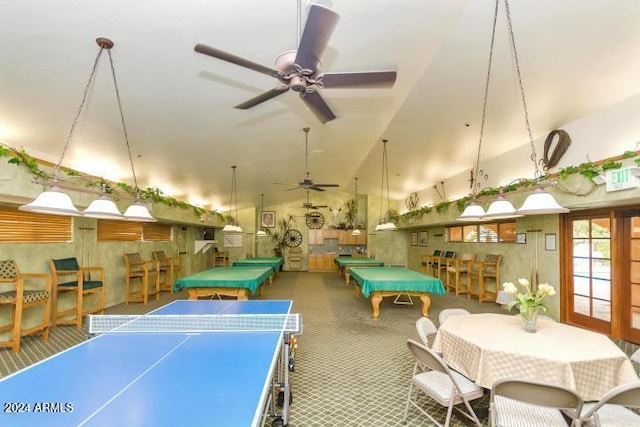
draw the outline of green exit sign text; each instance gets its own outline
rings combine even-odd
[[[630,189],[640,187],[640,181],[638,178],[639,168],[632,167],[606,171],[606,191],[609,192]]]

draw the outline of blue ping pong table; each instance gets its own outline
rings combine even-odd
[[[102,334],[0,380],[0,401],[3,410],[0,416],[0,426],[82,426],[261,426],[270,416],[277,416],[272,425],[285,425],[290,393],[289,387],[279,389],[274,379],[283,356],[287,334],[283,332],[263,332],[242,331],[202,333],[108,333]],[[156,314],[167,315],[290,314],[292,301],[256,300],[187,301],[177,300],[142,317],[148,318]],[[281,417],[268,408],[275,410],[274,389],[284,401]]]

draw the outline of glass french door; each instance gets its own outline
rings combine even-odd
[[[567,247],[569,253],[566,257],[570,259],[568,276],[567,321],[606,333],[611,333],[612,308],[612,273],[611,269],[612,241],[612,223],[610,215],[592,217],[574,218],[570,220],[570,238]]]
[[[562,272],[564,283],[562,303],[563,321],[605,333],[616,339],[621,339],[640,344],[640,211],[635,207],[628,207],[568,214],[562,221],[564,233],[563,239]]]
[[[630,212],[623,217],[623,233],[624,239],[623,262],[624,267],[622,272],[621,277],[625,291],[623,297],[623,319],[622,338],[636,343],[640,343],[640,212]]]

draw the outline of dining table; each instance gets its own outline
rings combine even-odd
[[[575,390],[586,401],[596,401],[617,385],[640,382],[639,378],[628,356],[606,335],[555,321],[550,318],[539,318],[536,333],[524,331],[522,320],[519,315],[511,315],[491,313],[482,313],[460,316],[450,316],[439,328],[431,348],[440,354],[449,366],[467,377],[483,388],[490,389],[495,381],[505,378],[514,378],[556,384]]]

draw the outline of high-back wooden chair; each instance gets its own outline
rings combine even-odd
[[[473,296],[477,297],[480,303],[487,300],[491,300],[495,301],[500,287],[500,270],[502,255],[487,254],[483,261],[475,262],[468,274],[469,280],[469,289],[467,295],[468,297]]]
[[[60,259],[51,259],[49,263],[52,274],[53,290],[52,300],[53,310],[53,327],[62,324],[72,324],[81,329],[83,316],[91,313],[104,312],[104,296],[105,268],[100,266],[86,267],[80,267],[75,257]],[[95,295],[97,302],[88,308],[84,300],[88,295]],[[68,301],[62,301],[62,309],[60,296],[73,294],[74,303],[69,305]],[[92,272],[97,276],[92,278]]]
[[[155,296],[159,301],[160,289],[159,261],[144,260],[139,253],[124,254],[124,258],[126,267],[125,276],[125,303],[138,302],[147,303],[150,296]]]
[[[0,265],[0,307],[8,305],[10,312],[9,323],[0,327],[0,332],[11,331],[10,339],[0,342],[0,347],[11,347],[13,352],[18,352],[20,348],[21,337],[39,332],[46,341],[49,335],[50,316],[51,283],[49,274],[27,273],[20,273],[15,260],[1,260]],[[24,330],[22,325],[23,313],[27,310],[31,311],[35,307],[40,307],[41,319],[38,323]],[[34,287],[31,279],[42,279],[44,286]]]
[[[448,263],[452,260],[456,258],[456,252],[452,251],[445,251],[438,257],[433,259],[432,264],[433,276],[436,277],[441,278],[443,274],[446,275]],[[446,276],[445,279],[446,282]]]
[[[445,282],[447,289],[452,288],[457,295],[468,292],[469,284],[469,278],[468,273],[471,269],[476,255],[472,253],[462,253],[460,257],[449,260],[446,265],[447,278]]]
[[[160,281],[160,291],[166,291],[173,292],[173,284],[175,280],[181,276],[181,262],[179,257],[167,257],[165,251],[153,251],[152,254],[153,259],[158,262],[158,268],[161,276]]]
[[[443,253],[443,251],[436,249],[435,249],[432,255],[427,255],[424,261],[426,261],[421,265],[423,265],[425,274],[430,273],[432,273],[433,267],[434,262],[438,260],[439,258]]]

